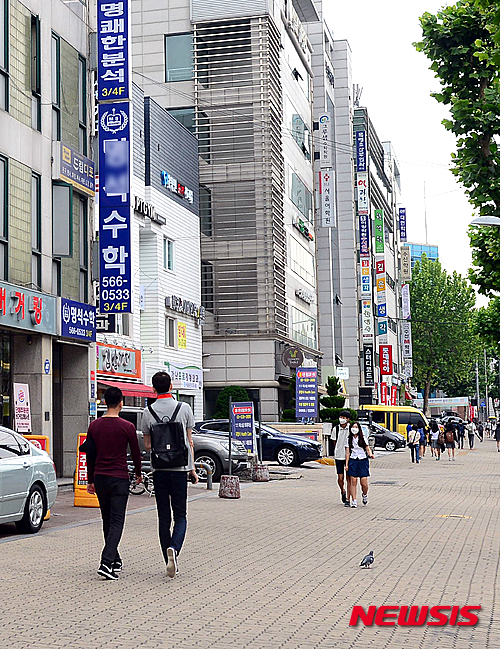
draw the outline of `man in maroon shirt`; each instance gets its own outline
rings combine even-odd
[[[105,544],[102,554],[98,574],[109,580],[116,580],[123,565],[117,548],[122,535],[129,492],[129,474],[127,464],[127,448],[130,444],[137,482],[141,482],[141,457],[136,430],[132,423],[120,418],[119,414],[123,406],[123,394],[119,388],[111,387],[104,392],[104,399],[107,406],[107,413],[100,418],[91,422],[87,434],[88,439],[94,442],[96,450],[95,458],[89,453],[87,459],[88,481],[87,492],[97,495],[102,516]]]

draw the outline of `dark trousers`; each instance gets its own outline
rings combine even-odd
[[[159,539],[165,562],[168,563],[167,550],[171,546],[179,554],[185,538],[187,526],[187,473],[183,471],[154,471],[153,478],[159,525]],[[174,522],[173,530],[171,533],[172,513]]]
[[[95,475],[94,480],[95,488],[99,503],[103,524],[103,530],[105,542],[104,548],[102,552],[101,562],[111,568],[114,561],[120,559],[118,551],[118,546],[122,536],[125,519],[125,515],[129,492],[129,480],[105,475]]]
[[[471,450],[474,446],[474,434],[468,434],[469,443],[469,447]]]
[[[464,447],[465,433],[459,433],[459,440],[458,444],[461,449],[465,448]]]

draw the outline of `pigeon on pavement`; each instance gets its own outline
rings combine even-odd
[[[373,551],[370,551],[368,555],[365,556],[362,560],[360,564],[361,567],[370,569],[374,561]]]

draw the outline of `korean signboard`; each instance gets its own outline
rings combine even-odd
[[[113,333],[117,331],[117,324],[116,320],[118,317],[118,315],[112,314],[106,314],[96,313],[96,331],[99,333]]]
[[[333,146],[332,139],[331,116],[329,113],[324,113],[319,115],[319,127],[320,149],[320,164],[322,168],[328,167],[332,167],[332,152]]]
[[[369,344],[363,344],[363,353],[364,375],[364,382],[365,386],[370,387],[375,386],[374,365],[374,360],[373,345]]]
[[[403,246],[401,249],[401,278],[403,282],[411,281],[412,274],[411,259],[411,254],[409,246]]]
[[[361,258],[361,292],[363,297],[371,297],[371,272],[370,257]]]
[[[63,298],[61,300],[61,336],[89,342],[95,342],[96,338],[96,307]]]
[[[131,254],[130,231],[131,224],[130,213],[130,103],[120,103],[115,105],[109,104],[99,106],[99,235],[100,261],[100,311],[104,313],[121,312],[131,312],[132,305],[131,294]]]
[[[59,142],[53,142],[53,178],[70,184],[79,191],[91,196],[95,196],[95,165],[93,161],[66,145]]]
[[[377,209],[379,210],[375,210],[374,217],[374,225],[375,247],[375,254],[384,254],[384,215],[382,209]]]
[[[389,405],[388,402],[388,386],[386,382],[381,382],[380,385],[380,404],[383,405]]]
[[[368,178],[368,172],[357,172],[357,199],[358,211],[361,213],[362,210],[369,210]]]
[[[391,395],[391,404],[389,405],[396,406],[397,404],[397,385],[392,385],[391,388],[390,397]]]
[[[379,320],[378,323],[378,333],[379,337],[387,336],[388,332],[388,321],[386,320]]]
[[[232,437],[240,441],[245,445],[247,452],[252,453],[254,452],[254,411],[252,402],[233,402],[231,405],[231,433]]]
[[[129,62],[129,50],[130,46],[129,31],[129,0],[122,0],[118,2],[111,2],[104,0],[97,0],[97,48],[98,58],[97,69],[98,91],[98,101],[117,101],[130,99]]]
[[[97,372],[101,375],[140,379],[142,375],[141,370],[141,351],[112,345],[108,345],[97,343],[96,349]]]
[[[172,174],[162,170],[161,175],[161,184],[165,187],[171,192],[186,200],[188,203],[193,204],[194,200],[194,192],[190,189],[178,181]]]
[[[402,316],[404,320],[409,320],[411,315],[410,298],[410,292],[408,284],[404,284],[401,289],[402,307]]]
[[[383,375],[393,375],[392,350],[392,345],[380,345],[379,350],[380,374]]]
[[[370,249],[370,236],[369,221],[369,217],[368,213],[365,214],[359,213],[359,225],[360,247],[360,255],[363,256],[369,255]]]
[[[88,494],[87,489],[88,475],[86,453],[80,451],[80,446],[85,442],[87,435],[86,433],[78,433],[77,438],[76,463],[76,472],[74,500],[74,506],[93,507],[99,507],[99,502],[97,496],[94,494]]]
[[[321,219],[322,227],[331,227],[335,226],[336,215],[335,208],[334,174],[332,169],[324,169],[319,172],[319,188],[321,207]]]
[[[307,418],[313,418],[317,416],[317,378],[318,372],[316,367],[303,367],[297,368],[296,375],[296,419]]]
[[[373,327],[372,300],[362,300],[362,331],[363,339],[372,339],[374,334]]]
[[[368,172],[367,163],[366,136],[366,131],[362,130],[356,132],[356,152],[357,172]]]
[[[0,282],[0,326],[3,326],[26,330],[30,332],[37,332],[55,335],[57,331],[57,299],[53,297],[4,282]]]
[[[378,334],[380,343],[386,343],[388,340],[387,336],[388,334],[387,311],[386,284],[385,259],[376,259],[375,264],[376,275],[377,297]]]
[[[403,321],[402,326],[402,338],[403,354],[403,358],[412,358],[412,341],[411,322]]]
[[[27,433],[31,432],[31,415],[29,389],[29,384],[13,383],[14,397],[14,412],[15,430],[20,433]]]
[[[413,375],[413,362],[412,358],[408,358],[404,359],[404,373],[406,377],[411,378]]]
[[[178,331],[178,348],[181,349],[187,349],[187,324],[179,321],[177,325]]]
[[[192,317],[200,324],[204,324],[205,316],[205,308],[190,301],[174,295],[165,297],[165,307]]]
[[[172,381],[172,388],[175,390],[201,390],[203,387],[203,370],[199,367],[190,365],[186,366],[177,366],[165,360],[162,365],[145,364],[145,372],[144,383],[151,386],[151,381],[154,374],[159,371],[166,371],[170,374]]]
[[[406,217],[406,208],[399,208],[399,222],[400,238],[401,242],[406,242],[407,240]]]

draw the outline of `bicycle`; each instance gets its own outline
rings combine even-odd
[[[152,473],[142,472],[142,482],[138,483],[136,480],[135,472],[133,469],[129,469],[129,478],[130,482],[129,489],[129,493],[133,495],[142,495],[146,490],[150,496],[154,496],[154,488],[153,477]]]

